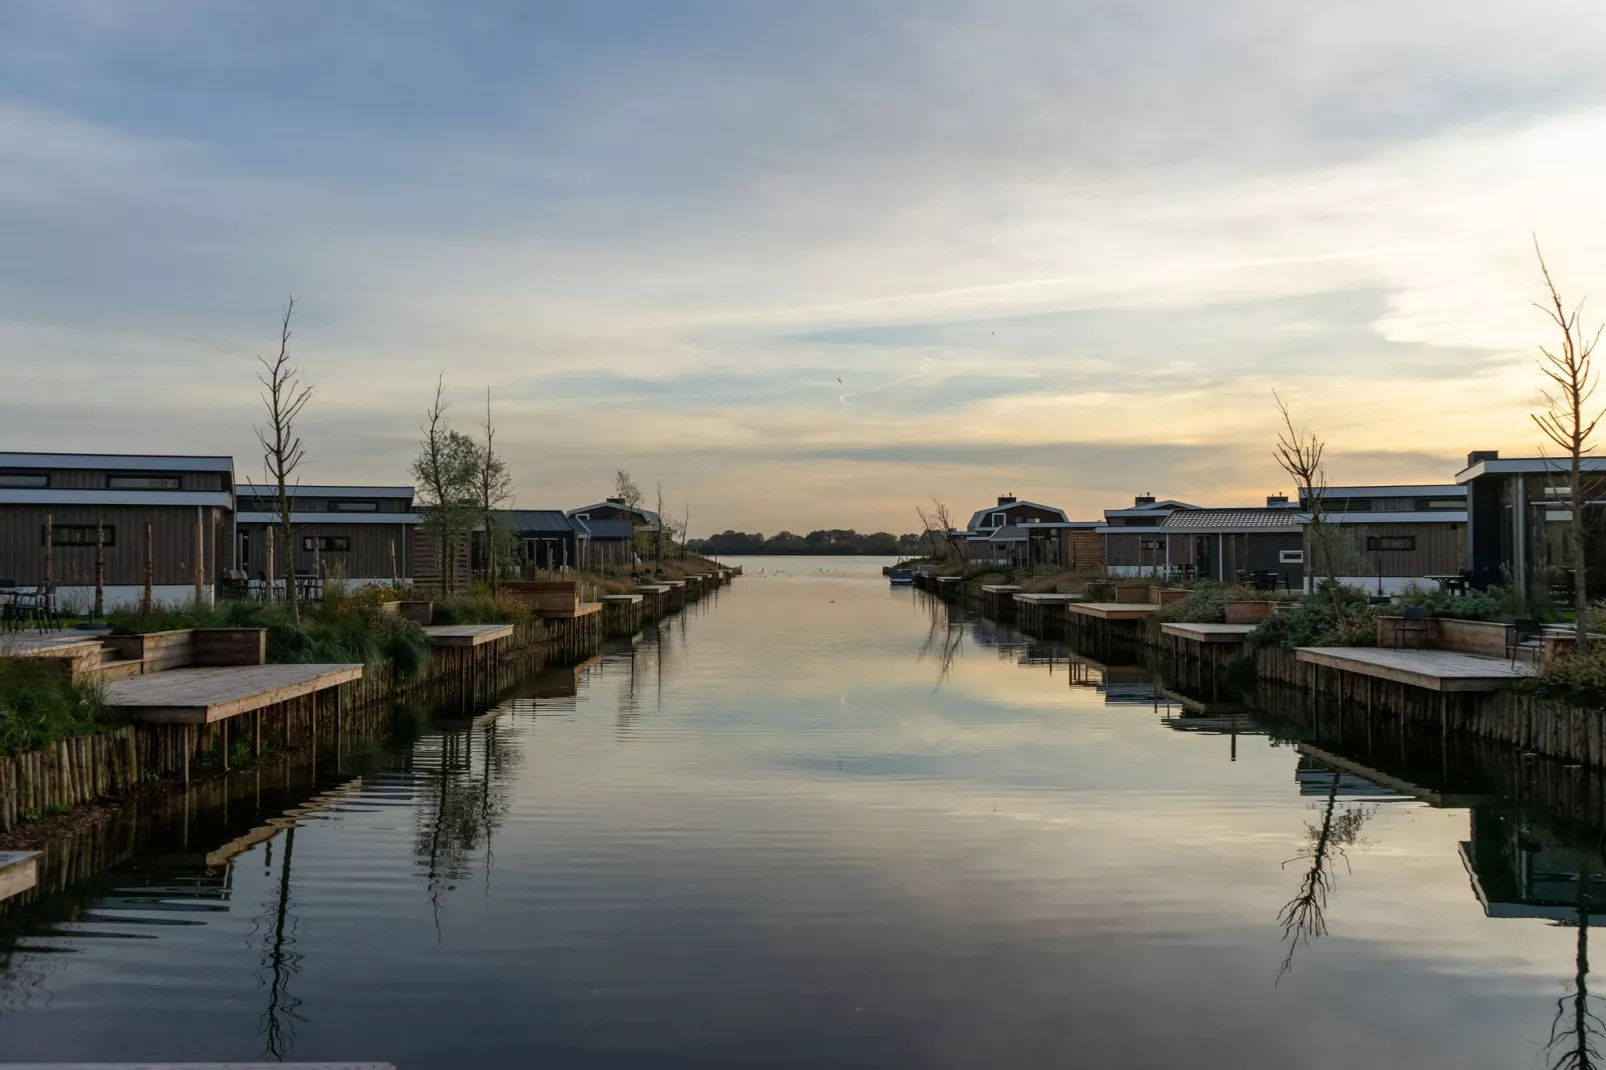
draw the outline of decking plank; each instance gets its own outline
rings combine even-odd
[[[359,664],[277,664],[267,665],[175,669],[106,682],[102,688],[108,705],[130,720],[147,723],[198,724],[211,723],[363,678],[363,666]]]
[[[1161,628],[1163,633],[1187,640],[1204,643],[1241,643],[1255,629],[1256,625],[1179,622],[1162,623]]]
[[[511,637],[514,631],[514,624],[486,624],[434,625],[422,628],[433,645],[439,647],[471,647]]]
[[[1437,691],[1467,692],[1505,690],[1534,675],[1534,669],[1525,663],[1511,664],[1507,660],[1442,650],[1400,650],[1358,647],[1297,648],[1296,656],[1299,661]]]
[[[1069,612],[1099,619],[1112,620],[1140,620],[1159,610],[1159,606],[1146,603],[1083,603],[1067,603]]]

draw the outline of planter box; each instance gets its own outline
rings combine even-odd
[[[1185,588],[1171,588],[1154,586],[1149,588],[1149,600],[1152,604],[1164,605],[1179,601],[1188,597],[1192,592]]]
[[[1144,584],[1114,584],[1114,602],[1119,603],[1146,603],[1150,601],[1149,595],[1150,585]]]
[[[501,585],[501,589],[529,604],[536,614],[545,617],[572,617],[577,615],[580,605],[579,584],[575,581],[509,581]]]
[[[237,666],[266,664],[267,630],[263,628],[219,628],[215,629],[197,629],[193,634],[193,664],[199,666]]]
[[[1465,653],[1501,657],[1509,656],[1508,647],[1509,626],[1503,623],[1469,621],[1441,618],[1436,620],[1438,645],[1442,649]]]
[[[1056,584],[1056,593],[1079,595],[1087,595],[1089,586],[1088,581],[1062,581]]]
[[[1270,601],[1228,601],[1225,606],[1225,622],[1229,624],[1257,624],[1269,617],[1275,610],[1277,603]]]
[[[427,627],[432,623],[433,611],[433,601],[404,600],[396,603],[396,611],[401,617]]]
[[[102,641],[104,646],[116,652],[119,658],[143,662],[143,672],[147,673],[188,666],[194,664],[194,631],[190,629],[176,630],[124,636],[107,636]]]

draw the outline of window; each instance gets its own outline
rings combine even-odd
[[[1406,536],[1366,536],[1366,550],[1370,552],[1391,551],[1414,551],[1416,547],[1416,539],[1414,535]]]
[[[328,503],[328,512],[378,512],[378,502],[370,500],[333,500]]]
[[[588,513],[581,513],[576,515],[576,519],[583,521],[587,521],[591,519],[590,514]]]
[[[108,474],[106,481],[107,489],[138,490],[181,490],[181,478],[176,475],[137,473]]]
[[[7,471],[0,471],[0,488],[43,488],[49,486],[49,475],[42,473]]]
[[[1369,499],[1355,499],[1338,499],[1327,503],[1327,510],[1333,512],[1368,512],[1373,511],[1373,501]]]
[[[1304,561],[1304,550],[1279,550],[1279,564],[1302,564]]]
[[[1438,509],[1461,510],[1466,508],[1466,498],[1435,498],[1433,499],[1418,499],[1415,506],[1420,510],[1434,510]]]
[[[97,531],[96,525],[53,525],[50,530],[50,540],[52,546],[96,547]],[[107,547],[115,546],[115,525],[103,525],[100,530],[103,534],[103,545]],[[41,542],[44,537],[42,531]]]
[[[350,550],[350,538],[346,536],[302,536],[302,548],[304,552],[346,552]]]
[[[1164,549],[1164,545],[1162,541],[1158,539],[1140,539],[1140,549],[1146,551],[1159,551]]]
[[[989,526],[995,528],[1005,526],[1007,520],[1005,512],[993,512],[989,518]]]

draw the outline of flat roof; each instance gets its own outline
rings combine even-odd
[[[225,456],[160,455],[142,454],[94,454],[15,452],[0,452],[0,468],[106,469],[121,470],[142,469],[164,471],[218,471],[233,472],[233,458]]]
[[[1456,484],[1430,485],[1347,486],[1343,487],[1331,486],[1321,490],[1320,496],[1324,498],[1333,497],[1395,497],[1438,496],[1466,496],[1466,487]]]
[[[1456,474],[1456,483],[1462,484],[1485,475],[1508,474],[1564,473],[1570,470],[1570,459],[1559,457],[1554,458],[1535,457],[1531,458],[1499,458],[1479,461]],[[1582,470],[1593,472],[1606,471],[1606,457],[1593,456],[1582,459]]]
[[[411,486],[313,485],[315,486],[300,485],[286,488],[287,497],[360,498],[413,498],[416,489]],[[236,495],[248,495],[260,497],[267,493],[277,497],[277,486],[273,484],[236,483],[235,488]]]

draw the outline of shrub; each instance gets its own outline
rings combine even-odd
[[[462,596],[454,596],[434,602],[433,621],[438,624],[521,623],[531,618],[532,612],[526,601],[504,594],[493,598],[487,593]]]
[[[24,658],[0,658],[0,753],[13,753],[43,746],[59,738],[93,732],[110,725],[112,719],[97,689],[74,683],[59,664],[49,660]]]
[[[1197,623],[1224,623],[1226,619],[1226,603],[1231,601],[1264,599],[1264,595],[1247,588],[1204,580],[1196,583],[1190,594],[1180,600],[1163,605],[1155,614],[1156,618],[1163,621]]]
[[[1469,590],[1463,595],[1452,595],[1440,589],[1428,589],[1414,587],[1394,597],[1395,605],[1427,608],[1435,617],[1476,621],[1495,621],[1514,615],[1507,612],[1503,588],[1493,587],[1487,591]]]
[[[1398,612],[1394,606],[1370,606],[1362,602],[1342,599],[1338,608],[1327,594],[1309,596],[1289,611],[1272,614],[1249,635],[1250,646],[1280,646],[1289,648],[1305,646],[1374,646],[1376,641],[1376,618],[1379,612]]]
[[[1526,685],[1529,689],[1545,697],[1565,701],[1577,706],[1606,710],[1606,646],[1593,643],[1585,653],[1571,653],[1545,659],[1537,675]]]

